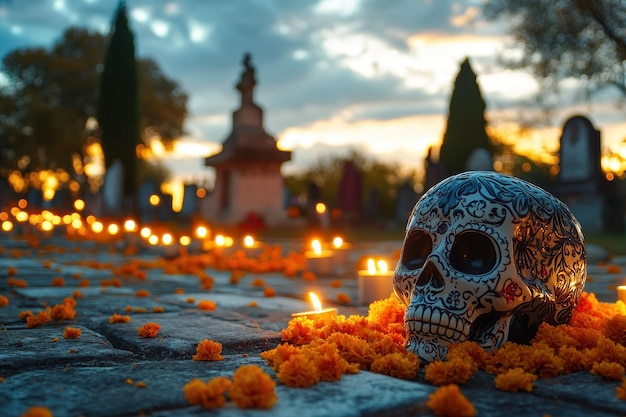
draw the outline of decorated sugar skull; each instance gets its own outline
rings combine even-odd
[[[401,257],[395,270],[394,293],[406,306],[404,323],[408,349],[427,361],[444,358],[450,344],[470,340],[488,349],[495,349],[507,341],[526,343],[530,341],[543,321],[556,326],[568,322],[583,290],[586,277],[586,251],[580,225],[569,209],[559,200],[544,190],[520,179],[493,172],[471,171],[447,178],[432,188],[417,202],[408,221]]]

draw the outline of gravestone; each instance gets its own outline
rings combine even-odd
[[[154,194],[159,194],[159,187],[155,180],[147,180],[141,184],[138,191],[137,202],[138,210],[141,223],[149,223],[157,220],[157,208],[150,203],[150,197]]]
[[[190,217],[196,214],[198,208],[197,199],[198,201],[197,192],[197,186],[193,184],[184,184],[183,199],[183,205],[181,210],[180,215],[184,217]]]
[[[487,149],[483,148],[475,148],[470,154],[466,162],[466,170],[471,171],[493,171],[493,158]]]
[[[395,219],[396,225],[404,227],[414,207],[418,200],[418,195],[415,191],[411,183],[405,180],[399,187],[398,186],[395,210]]]
[[[116,159],[109,167],[106,172],[103,185],[103,207],[105,215],[119,215],[122,210],[123,193],[122,190],[122,182],[124,173],[122,165],[120,161]]]
[[[624,200],[617,195],[615,187],[611,186],[605,177],[601,167],[601,135],[588,118],[579,115],[570,118],[565,122],[560,139],[558,183],[555,188],[555,193],[572,211],[582,226],[584,233],[593,233],[603,231],[616,231],[623,232],[624,226]]]
[[[349,221],[360,218],[363,204],[362,193],[363,182],[361,173],[357,169],[353,161],[346,161],[344,164],[343,171],[339,186],[339,198],[338,205],[342,212],[342,215],[346,221]]]

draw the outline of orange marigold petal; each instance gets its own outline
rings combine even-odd
[[[438,417],[471,417],[475,416],[476,412],[474,405],[462,394],[458,386],[454,384],[450,384],[452,385],[442,386],[430,395],[426,403]]]
[[[232,384],[227,392],[230,398],[239,408],[256,408],[267,409],[272,408],[277,400],[275,389],[276,382],[257,365],[242,365],[233,373]]]
[[[213,341],[208,339],[205,339],[199,343],[196,348],[196,354],[192,358],[196,361],[217,361],[225,359],[221,354],[223,347],[221,343]]]

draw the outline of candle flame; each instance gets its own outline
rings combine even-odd
[[[318,311],[322,311],[322,306],[320,301],[316,294],[312,292],[309,292],[309,295],[315,311],[320,312]]]
[[[245,247],[249,248],[253,247],[254,243],[254,239],[252,236],[248,235],[247,234],[244,238],[243,242]]]
[[[333,240],[333,244],[335,248],[341,248],[343,244],[343,239],[340,237],[335,237]]]
[[[388,266],[386,261],[381,259],[377,260],[377,261],[371,258],[370,257],[367,261],[367,269],[370,274],[381,273],[386,273],[388,270]]]
[[[222,235],[220,234],[215,237],[215,241],[216,245],[221,247],[225,245],[225,237]]]
[[[322,251],[320,241],[316,239],[314,239],[311,244],[314,252],[316,253],[314,254],[320,255]]]

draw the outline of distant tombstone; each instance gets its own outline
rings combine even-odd
[[[107,169],[104,180],[103,187],[103,200],[105,213],[111,215],[116,215],[120,213],[122,209],[123,194],[122,185],[123,176],[124,174],[122,165],[120,161],[116,159]]]
[[[353,161],[346,161],[343,168],[343,171],[339,186],[339,199],[338,204],[344,215],[347,219],[358,218],[361,214],[363,202],[362,199],[362,191],[363,183],[361,173],[357,170]]]
[[[601,167],[601,138],[600,131],[594,128],[591,122],[585,116],[573,116],[565,122],[560,139],[558,183],[555,188],[555,193],[572,211],[582,226],[584,233],[593,233],[602,231],[623,232],[624,228],[624,201],[606,179]]]
[[[373,188],[369,190],[366,206],[366,214],[369,219],[375,220],[379,219],[380,215],[380,193],[378,189]]]
[[[164,222],[170,221],[174,219],[174,213],[172,209],[172,195],[159,193],[160,201],[157,209],[158,211],[158,220]]]
[[[432,157],[433,148],[429,147],[427,155],[424,162],[425,168],[425,172],[424,191],[426,191],[442,180],[445,176],[441,164],[434,160],[433,155]]]
[[[159,192],[158,185],[155,181],[151,180],[147,180],[141,184],[138,191],[137,200],[137,205],[140,218],[139,220],[144,223],[148,223],[156,220],[156,209],[150,202],[150,196]]]
[[[42,191],[37,189],[31,188],[30,187],[26,193],[26,199],[28,203],[29,206],[33,208],[42,208],[43,206],[43,196]]]
[[[602,178],[602,172],[600,162],[600,133],[585,116],[574,116],[566,121],[564,125],[560,142],[559,163],[560,167],[559,174],[559,183],[563,185],[574,184],[579,192],[583,191],[579,187],[584,186],[584,192],[597,192],[599,187],[598,181]]]
[[[471,171],[493,171],[493,160],[492,156],[487,149],[483,148],[475,148],[470,154],[466,162],[466,170]]]
[[[410,182],[404,182],[398,187],[395,210],[395,220],[397,225],[404,226],[407,222],[411,212],[418,200],[418,196]]]

